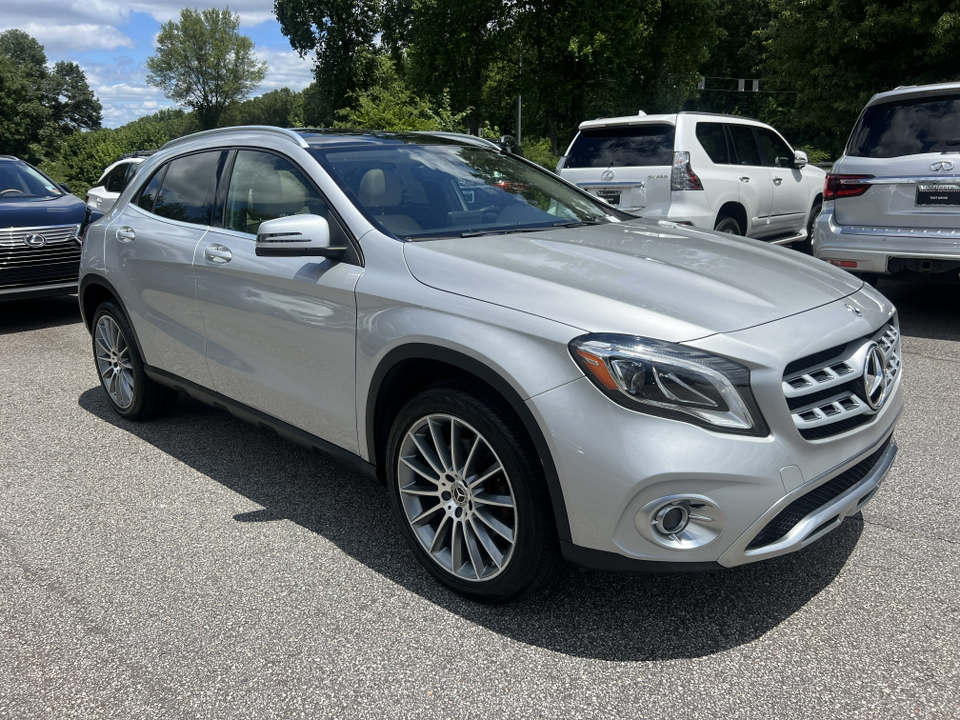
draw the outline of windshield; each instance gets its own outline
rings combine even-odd
[[[345,149],[314,148],[310,151],[381,229],[407,239],[427,239],[441,237],[467,237],[572,225],[617,222],[627,216],[573,188],[546,172],[533,167],[507,154],[485,149],[452,145],[433,146],[408,144]]]
[[[885,158],[932,152],[960,152],[960,94],[924,97],[876,105],[866,109],[857,123],[851,136],[847,154],[851,156]]]
[[[0,167],[0,201],[19,200],[27,198],[50,198],[59,197],[64,194],[54,182],[27,164],[20,162],[1,162]]]

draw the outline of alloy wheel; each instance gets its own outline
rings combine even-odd
[[[128,344],[117,322],[109,315],[102,315],[96,324],[95,335],[96,361],[102,382],[112,401],[121,409],[126,409],[132,404],[134,396],[135,377]]]

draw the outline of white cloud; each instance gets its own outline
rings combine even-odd
[[[111,50],[122,47],[133,48],[135,43],[127,36],[112,26],[88,24],[68,25],[53,25],[30,22],[20,28],[46,47],[55,46],[59,54],[64,52],[90,50]]]
[[[302,59],[296,51],[283,51],[257,47],[254,52],[258,60],[266,61],[268,66],[268,74],[261,86],[255,91],[257,95],[270,91],[286,87],[296,91],[301,90],[314,81],[313,70],[315,60],[312,53]]]

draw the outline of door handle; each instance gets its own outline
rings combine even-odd
[[[228,262],[232,259],[232,253],[227,247],[217,244],[208,246],[205,250],[205,256],[207,260],[215,264],[224,264]]]
[[[746,176],[740,176],[739,178],[740,182],[747,183],[749,183],[750,179],[750,177]]]
[[[135,232],[130,226],[124,226],[117,229],[116,236],[119,241],[128,243],[133,241],[136,237]]]
[[[773,181],[775,185],[779,186],[782,182],[782,178],[778,177],[773,177]]]

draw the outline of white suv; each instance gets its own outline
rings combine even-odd
[[[825,172],[808,164],[805,152],[795,151],[772,127],[748,118],[704,113],[649,115],[638,115],[581,122],[580,129],[557,168],[562,177],[617,207],[647,217],[757,238],[779,244],[793,244],[808,250],[812,224],[820,210]]]
[[[813,246],[816,256],[874,281],[882,275],[911,280],[957,282],[960,271],[960,82],[935,85],[904,87],[875,95],[867,104],[854,127],[843,155],[836,162],[826,182],[824,211],[817,222]]]
[[[106,213],[112,206],[130,181],[145,158],[153,154],[152,151],[139,151],[127,154],[106,168],[95,185],[88,190],[86,196],[86,204],[91,208]]]

